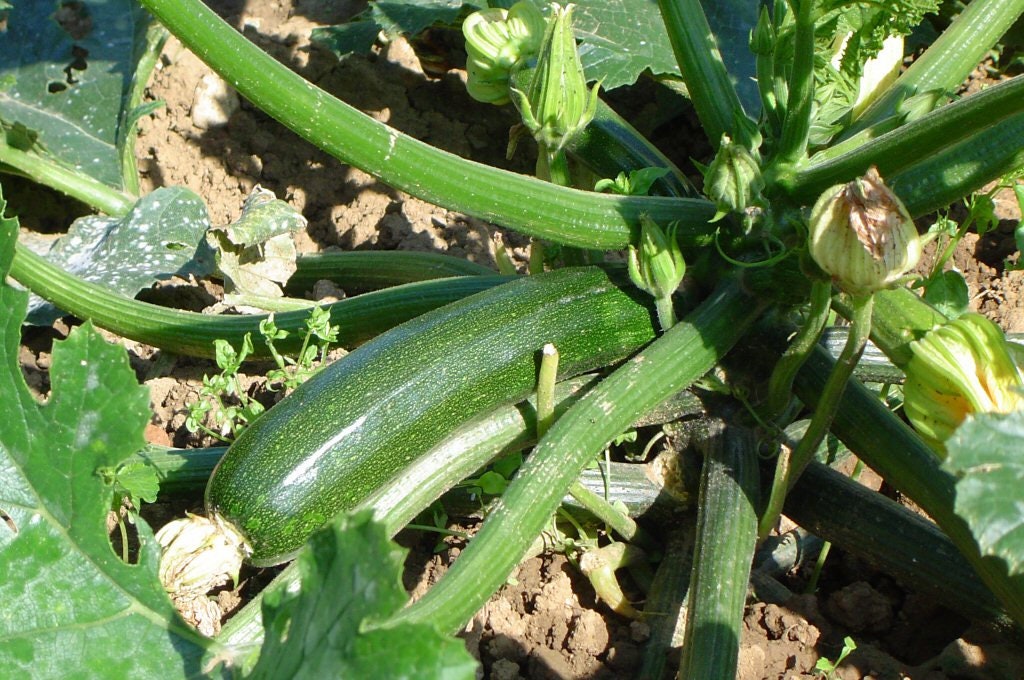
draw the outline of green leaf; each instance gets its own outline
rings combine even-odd
[[[0,118],[10,124],[19,123],[39,133],[39,141],[49,154],[66,164],[115,188],[125,189],[119,144],[128,136],[130,96],[133,77],[146,47],[146,33],[150,18],[136,3],[126,0],[115,0],[55,3],[51,0],[20,0],[9,10],[6,31],[0,32],[0,81],[9,85],[0,88]]]
[[[955,510],[968,524],[983,554],[1000,558],[1008,565],[1010,577],[1024,573],[1024,463],[1021,453],[1024,448],[1024,411],[1020,410],[1009,414],[985,414],[969,416],[946,443],[948,455],[943,468],[957,476]]]
[[[924,299],[950,319],[954,319],[969,310],[969,289],[961,273],[949,270],[928,281],[924,293]]]
[[[353,53],[367,53],[374,44],[379,33],[383,31],[390,39],[403,35],[415,35],[435,24],[453,25],[464,9],[480,9],[486,7],[488,3],[459,0],[408,0],[390,1],[382,0],[377,2],[371,2],[367,8],[346,24],[314,29],[311,34],[312,41],[330,50],[340,57]]]
[[[574,15],[575,32],[580,42],[579,52],[588,80],[602,80],[602,87],[607,90],[634,83],[646,69],[656,75],[679,75],[679,71],[657,3],[649,0],[579,0]]]
[[[137,201],[130,212],[122,218],[91,216],[80,218],[73,223],[67,234],[56,241],[46,257],[63,269],[88,281],[101,284],[130,297],[159,280],[190,273],[202,275],[210,272],[212,263],[202,259],[202,251],[197,255],[197,248],[204,245],[204,236],[210,225],[205,205],[195,193],[184,187],[160,188]],[[61,313],[52,305],[33,295],[29,307],[29,323],[48,325]]]
[[[282,286],[295,271],[297,252],[292,234],[306,227],[306,219],[287,203],[276,198],[274,193],[257,186],[245,200],[240,218],[234,224],[211,230],[206,239],[216,254],[217,267],[225,280],[225,291],[230,294],[225,301],[230,305],[237,295],[252,296],[283,297]]]
[[[297,559],[302,585],[296,592],[278,586],[265,594],[263,616],[267,631],[259,658],[250,679],[309,678],[441,678],[452,680],[474,678],[477,665],[459,640],[443,635],[427,624],[402,624],[387,628],[373,628],[372,623],[400,610],[408,600],[400,579],[405,551],[387,539],[384,527],[371,521],[369,511],[353,516],[342,516],[314,535]]]
[[[574,12],[574,29],[580,44],[579,51],[588,81],[603,80],[602,87],[610,89],[634,83],[646,69],[657,75],[680,75],[656,2],[648,0],[577,0]],[[466,12],[486,7],[488,3],[465,0],[378,0],[347,24],[316,29],[312,33],[313,41],[330,50],[340,57],[350,53],[365,53],[372,47],[379,32],[383,31],[387,36],[414,35],[435,24],[452,25]],[[491,2],[491,6],[510,6],[512,2]],[[546,10],[546,3],[535,1],[538,6]]]
[[[88,323],[54,346],[51,374],[52,393],[46,404],[37,403],[27,388],[18,364],[19,331],[26,307],[27,294],[0,283],[0,394],[4,394],[4,414],[0,421],[0,513],[0,603],[0,666],[7,677],[45,678],[200,677],[202,656],[211,645],[179,620],[157,578],[158,549],[148,526],[140,520],[137,525],[140,546],[137,564],[126,564],[116,556],[107,537],[105,524],[113,490],[97,469],[114,467],[143,445],[143,430],[149,419],[147,391],[138,385],[123,348],[105,342]],[[0,220],[0,282],[12,259],[17,230],[16,220]],[[0,215],[5,204],[0,196]]]

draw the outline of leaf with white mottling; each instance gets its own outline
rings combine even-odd
[[[240,218],[233,224],[211,230],[206,239],[216,254],[217,267],[224,279],[226,293],[268,297],[283,297],[282,286],[296,270],[297,254],[293,234],[307,227],[305,218],[289,204],[276,198],[272,192],[256,186],[246,200]]]
[[[68,233],[54,244],[47,256],[49,260],[63,269],[88,281],[101,284],[130,297],[157,281],[180,275],[209,273],[212,263],[197,259],[197,248],[204,246],[204,236],[210,225],[206,206],[195,193],[183,187],[161,188],[138,200],[130,212],[122,218],[95,216],[80,218],[73,223]],[[53,305],[33,296],[29,309],[29,323],[49,325],[60,313]]]
[[[45,405],[36,402],[25,383],[18,361],[21,325],[28,295],[4,283],[13,256],[17,232],[17,221],[0,219],[0,392],[3,396],[3,415],[0,419],[0,618],[0,673],[8,678],[56,679],[161,678],[169,680],[205,677],[202,666],[205,653],[215,645],[190,629],[178,618],[157,577],[158,548],[149,527],[141,519],[137,523],[139,545],[137,564],[125,563],[113,552],[105,523],[113,492],[112,481],[97,472],[116,466],[144,444],[143,431],[150,418],[148,392],[138,384],[124,348],[105,342],[89,323],[73,331],[67,339],[53,346],[50,396]],[[5,204],[0,196],[0,215]]]

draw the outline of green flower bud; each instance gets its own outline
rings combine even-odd
[[[590,123],[596,111],[598,84],[588,91],[572,28],[572,4],[564,8],[552,3],[552,9],[538,57],[536,70],[526,93],[512,87],[512,98],[520,112],[525,126],[549,155],[560,151],[570,140]]]
[[[1017,367],[1011,358],[1005,336],[996,324],[979,314],[967,313],[945,325],[935,328],[910,345],[912,357],[905,368],[907,378],[904,388],[904,409],[908,418],[918,431],[939,453],[944,455],[944,443],[969,414],[990,412],[1007,413],[1024,406],[1024,383]]]
[[[686,267],[684,259],[676,238],[676,223],[671,224],[666,235],[661,227],[644,214],[641,218],[641,235],[639,248],[630,245],[628,255],[628,273],[634,285],[658,299],[670,298],[680,284],[684,276]]]
[[[772,56],[776,47],[776,33],[770,16],[766,6],[762,6],[760,14],[755,28],[751,31],[749,44],[751,53],[764,56]]]
[[[704,192],[717,205],[717,212],[711,221],[716,221],[731,212],[742,212],[752,205],[759,196],[765,185],[758,160],[753,153],[741,144],[735,143],[727,135],[723,135],[719,149],[713,161],[706,171],[704,177]]]
[[[485,9],[470,14],[463,23],[463,33],[466,41],[467,61],[467,91],[473,98],[486,103],[503,104],[510,102],[509,93],[510,72],[515,68],[538,53],[546,26],[545,20],[539,9],[527,0],[515,3],[509,10],[498,8]]]
[[[921,253],[920,239],[909,213],[895,194],[885,185],[876,168],[871,167],[864,176],[844,185],[837,185],[825,191],[814,206],[810,219],[809,251],[812,257],[821,269],[831,275],[841,289],[850,294],[863,295],[891,286],[917,264]]]

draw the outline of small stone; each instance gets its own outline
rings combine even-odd
[[[220,77],[212,73],[203,76],[195,91],[191,109],[191,118],[194,125],[201,129],[209,129],[226,125],[233,113],[238,110],[240,104],[237,93]]]

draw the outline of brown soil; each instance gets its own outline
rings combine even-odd
[[[171,38],[147,94],[167,104],[141,123],[137,149],[145,192],[161,186],[186,185],[204,198],[215,224],[236,219],[245,196],[258,183],[289,202],[309,219],[309,231],[299,239],[302,252],[333,247],[430,250],[491,264],[490,226],[400,193],[320,152],[244,101],[224,126],[201,129],[191,119],[197,86],[210,69]],[[839,551],[834,551],[817,595],[795,595],[778,604],[749,600],[741,644],[740,679],[819,677],[813,667],[820,656],[835,658],[846,634],[856,638],[858,649],[835,675],[840,678],[1024,678],[1024,656],[1019,649],[911,592]],[[297,0],[294,5],[278,0],[220,0],[214,7],[253,41],[315,83],[376,118],[414,136],[465,157],[529,173],[534,162],[523,150],[512,162],[504,160],[507,134],[514,121],[509,112],[478,104],[465,95],[464,74],[455,68],[427,76],[409,43],[397,40],[370,57],[351,57],[340,63],[308,45],[312,28],[346,19],[358,3]],[[634,678],[649,627],[614,614],[595,598],[587,582],[562,555],[546,555],[524,561],[507,586],[474,618],[463,637],[482,661],[485,677],[504,680],[519,678]],[[972,304],[1012,331],[1024,331],[1023,273],[1003,270],[1003,259],[1015,251],[1011,228],[980,239],[969,234],[953,261],[969,280]],[[128,342],[135,367],[151,388],[154,417],[147,436],[155,443],[183,446],[204,443],[184,429],[185,405],[197,398],[202,375],[213,370],[211,362],[178,360],[170,365],[154,360],[153,350]],[[412,549],[407,583],[415,594],[435,579],[458,550],[432,554],[435,537],[416,534],[403,539]],[[34,390],[48,391],[49,343],[68,329],[59,321],[54,328],[27,331],[22,360]],[[807,573],[783,575],[784,584],[799,593]],[[514,255],[524,262],[527,239],[510,234]],[[634,111],[639,118],[656,119],[655,111]],[[699,150],[701,142],[682,141]]]

